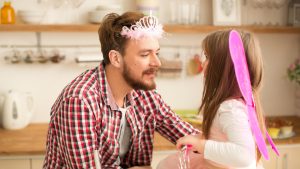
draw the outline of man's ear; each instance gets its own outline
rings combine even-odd
[[[120,67],[121,65],[121,57],[122,57],[120,53],[119,52],[115,50],[111,50],[109,53],[109,59],[111,64],[116,67]]]

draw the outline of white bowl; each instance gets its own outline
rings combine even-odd
[[[95,10],[99,11],[106,10],[113,11],[117,11],[121,10],[121,5],[117,4],[101,4],[103,5],[98,5]]]
[[[280,129],[282,134],[285,135],[290,135],[293,131],[293,126],[282,126]]]
[[[89,22],[94,23],[101,23],[101,22],[103,18],[106,14],[105,11],[92,11],[88,13]]]
[[[101,23],[101,22],[106,15],[110,13],[115,13],[120,14],[122,13],[122,9],[120,5],[116,4],[101,4],[103,5],[99,5],[92,11],[88,12],[88,16],[89,22],[94,23]]]
[[[41,22],[43,18],[43,16],[20,16],[20,17],[22,20],[23,21],[26,23],[33,24],[37,24]]]
[[[38,16],[43,15],[45,14],[45,11],[41,10],[20,10],[17,12],[21,15],[40,15]]]
[[[17,12],[19,13],[18,14],[21,20],[25,22],[25,23],[36,24],[40,23],[45,15],[45,12],[40,10],[21,10]]]
[[[89,22],[94,23],[101,23],[103,19],[106,15],[110,13],[115,13],[120,14],[123,12],[120,10],[111,10],[107,9],[105,10],[96,10],[88,12],[88,18]]]

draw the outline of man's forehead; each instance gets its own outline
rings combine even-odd
[[[159,45],[158,39],[152,38],[141,38],[139,39],[132,39],[128,40],[127,47],[128,48],[135,49],[140,51],[145,50],[145,51],[148,50],[155,50],[155,51],[159,50],[160,46]]]

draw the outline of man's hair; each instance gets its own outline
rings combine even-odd
[[[111,50],[115,50],[120,52],[122,54],[120,55],[125,55],[125,49],[128,39],[120,34],[122,30],[122,27],[125,26],[129,27],[133,25],[143,17],[146,16],[142,13],[138,12],[125,12],[124,14],[120,15],[119,15],[115,13],[111,13],[105,16],[99,29],[98,32],[101,45],[101,49],[103,56],[105,65],[109,64],[110,62],[108,55]]]

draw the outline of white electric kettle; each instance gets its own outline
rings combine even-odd
[[[4,128],[13,130],[14,129],[20,129],[26,127],[30,122],[33,113],[33,109],[34,105],[33,98],[31,94],[27,92],[19,92],[11,90],[7,93],[3,106],[2,119],[1,117],[3,129]]]

